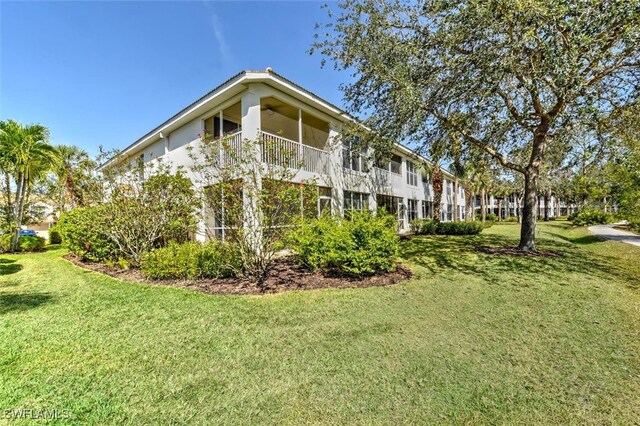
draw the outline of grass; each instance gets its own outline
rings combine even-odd
[[[384,288],[306,291],[256,297],[210,296],[186,290],[129,283],[79,269],[62,259],[63,249],[28,255],[1,256],[0,264],[0,409],[68,410],[70,418],[50,422],[62,424],[401,424],[633,424],[640,416],[640,249],[614,242],[602,242],[560,221],[539,225],[539,246],[564,253],[562,258],[515,258],[475,253],[474,246],[515,244],[519,227],[499,224],[474,237],[418,237],[403,243],[403,258],[417,271],[415,280]]]

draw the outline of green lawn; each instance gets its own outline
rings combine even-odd
[[[640,249],[618,243],[597,241],[583,229],[571,229],[563,222],[539,225],[539,246],[563,252],[563,258],[515,258],[474,253],[474,245],[515,244],[519,227],[515,225],[496,225],[478,237],[419,237],[403,243],[403,258],[416,269],[416,279],[385,288],[306,291],[264,296],[212,296],[186,290],[127,283],[80,269],[61,259],[63,248],[32,255],[0,256],[0,424],[6,408],[70,410],[69,424],[410,424],[459,423],[482,424],[634,424],[640,417]]]

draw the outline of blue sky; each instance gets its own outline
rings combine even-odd
[[[123,148],[176,112],[242,69],[263,69],[268,66],[311,91],[340,106],[342,97],[337,86],[349,77],[330,68],[320,69],[320,56],[307,54],[313,39],[315,23],[326,20],[326,12],[320,8],[321,2],[298,1],[294,2],[115,1],[105,2],[83,1],[57,1],[41,2],[0,0],[0,119],[12,118],[25,123],[39,123],[49,127],[53,144],[75,144],[96,155],[99,144],[109,148]]]

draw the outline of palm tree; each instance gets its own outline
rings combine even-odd
[[[441,204],[443,189],[443,184],[444,176],[440,164],[437,162],[432,165],[431,171],[431,179],[433,190],[433,218],[436,222],[440,222]]]
[[[451,165],[451,171],[454,176],[454,195],[453,206],[454,210],[453,219],[455,222],[460,220],[458,208],[458,201],[459,193],[460,179],[464,179],[467,173],[467,168],[462,159],[456,158]]]
[[[15,250],[18,244],[19,232],[22,222],[25,204],[29,197],[31,189],[36,181],[41,178],[59,162],[59,155],[57,149],[48,143],[48,129],[40,125],[23,125],[13,120],[8,120],[0,123],[0,150],[2,158],[1,164],[5,175],[5,185],[9,176],[9,187],[6,192],[8,208],[11,212],[11,223],[14,236],[11,249]],[[10,185],[12,178],[15,185],[15,197],[12,201]]]
[[[59,165],[55,168],[55,173],[58,179],[58,186],[64,189],[64,198],[66,202],[73,207],[83,207],[86,203],[83,188],[81,187],[82,183],[95,167],[95,163],[90,159],[87,152],[75,146],[59,145],[57,148],[60,159]]]

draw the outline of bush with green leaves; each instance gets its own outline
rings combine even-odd
[[[430,219],[418,219],[411,222],[412,231],[418,235],[475,235],[480,233],[488,225],[478,221],[472,222],[436,222]]]
[[[109,225],[106,219],[109,207],[105,205],[98,205],[100,206],[77,208],[66,212],[62,214],[56,227],[62,238],[63,244],[75,255],[83,259],[94,261],[103,261],[109,259],[118,259],[118,254],[117,247],[106,231]]]
[[[61,244],[62,242],[62,238],[58,229],[56,226],[54,226],[50,228],[48,232],[49,236],[49,244]]]
[[[41,237],[37,236],[19,236],[18,242],[17,251],[22,252],[30,252],[39,251],[43,249],[45,245],[45,239]],[[0,252],[6,252],[10,251],[13,234],[5,234],[0,237]]]
[[[569,220],[576,226],[588,226],[592,225],[612,223],[614,219],[613,215],[601,211],[595,210],[584,210],[579,212],[573,213],[569,216]]]
[[[476,235],[480,233],[487,226],[481,222],[475,222],[441,222],[437,224],[436,230],[436,234],[441,235]]]
[[[498,216],[495,214],[491,213],[487,213],[485,219],[488,222],[497,222],[498,220]]]
[[[308,219],[297,229],[291,233],[290,238],[291,245],[298,255],[299,261],[305,266],[313,270],[327,270],[353,276],[361,276],[373,274],[382,271],[389,271],[395,268],[399,245],[399,238],[396,231],[396,221],[395,217],[383,211],[375,213],[367,211],[351,211],[348,219],[325,215],[316,219]]]
[[[512,223],[517,223],[519,222],[519,218],[516,216],[508,216],[505,220],[505,222]]]
[[[106,204],[85,208],[79,208],[63,213],[57,226],[64,244],[74,254],[84,259],[95,261],[124,261],[135,267],[139,265],[143,253],[162,247],[171,242],[183,242],[188,240],[189,234],[195,227],[195,212],[198,201],[190,179],[181,172],[172,173],[162,167],[145,179],[137,174],[117,183],[112,183],[109,200]]]
[[[431,235],[435,234],[437,224],[438,223],[431,219],[414,219],[410,224],[412,232],[418,235]]]
[[[28,252],[39,251],[43,249],[45,245],[46,241],[43,237],[37,236],[20,236],[18,240],[18,245],[19,251],[24,252]]]
[[[236,247],[229,243],[218,241],[213,241],[203,244],[197,242],[177,243],[171,243],[165,247],[154,250],[144,254],[140,265],[142,273],[149,279],[183,279],[220,278],[236,276],[240,270],[240,262]]]

